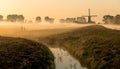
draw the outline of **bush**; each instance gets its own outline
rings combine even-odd
[[[47,47],[42,44],[40,44],[36,42],[24,39],[18,38],[2,37],[0,37],[0,69],[52,69],[56,68],[54,66],[54,57],[51,52]]]

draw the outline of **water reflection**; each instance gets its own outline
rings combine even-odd
[[[55,59],[56,69],[88,69],[86,68],[81,66],[79,62],[80,61],[78,61],[74,58],[66,51],[62,49],[58,48],[50,48],[50,49],[53,53],[55,57]]]

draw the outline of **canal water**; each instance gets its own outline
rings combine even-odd
[[[77,60],[70,55],[67,51],[60,48],[50,48],[50,49],[54,55],[55,57],[55,61],[56,69],[88,69],[86,68],[81,66],[81,65],[78,60]]]

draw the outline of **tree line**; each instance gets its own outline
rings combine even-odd
[[[106,24],[120,24],[120,15],[119,14],[115,16],[109,15],[104,15],[103,18],[103,22]]]
[[[111,15],[104,15],[103,18],[103,22],[106,24],[120,24],[120,15],[113,16]],[[77,18],[72,18],[60,19],[59,22],[64,23],[86,23],[86,18],[82,17],[75,17]],[[11,14],[9,15],[7,15],[7,19],[5,21],[14,22],[25,22],[25,17],[23,15]],[[48,16],[47,16],[43,18],[45,19],[44,20],[49,23],[54,23],[55,19]],[[38,23],[42,22],[42,18],[39,16],[38,16],[35,18],[35,22],[39,22]],[[2,14],[1,16],[0,14],[0,21],[4,21]],[[31,22],[32,22],[32,21],[31,20]]]
[[[25,22],[25,17],[23,15],[11,14],[12,15],[7,15],[7,19],[5,21],[14,22]],[[54,21],[55,19],[48,16],[47,15],[44,19],[45,21],[50,23],[54,23]],[[40,23],[41,21],[42,23],[42,20],[40,16],[37,16],[35,19],[35,21]],[[4,18],[1,14],[0,17],[0,21],[4,21],[5,20],[2,18]],[[31,20],[30,22],[32,22]]]
[[[83,17],[69,18],[69,17],[65,19],[59,19],[59,22],[64,23],[86,23],[86,19]],[[9,15],[7,15],[7,19],[5,21],[14,22],[26,22],[25,17],[23,15],[11,14]],[[48,16],[47,16],[43,18],[45,19],[44,20],[49,23],[54,23],[55,19]],[[42,22],[42,18],[39,16],[38,15],[35,19],[35,22],[39,23]],[[4,16],[0,15],[0,21],[4,21],[3,17]],[[32,23],[32,21],[27,21],[30,23]]]
[[[83,17],[75,17],[77,18],[72,18],[60,19],[59,22],[64,23],[86,23],[86,19]],[[13,22],[26,22],[25,19],[26,18],[22,15],[13,14],[11,15],[7,15],[7,17],[6,21]],[[43,19],[47,22],[50,23],[54,23],[55,19],[48,16],[47,16]],[[42,22],[42,18],[39,16],[38,16],[35,18],[35,22],[39,23]],[[2,14],[1,16],[0,14],[0,21],[4,21],[3,18]],[[29,23],[32,23],[32,21],[29,21]]]
[[[85,17],[74,17],[76,18],[72,18],[60,19],[61,24],[62,23],[86,23],[87,22]]]

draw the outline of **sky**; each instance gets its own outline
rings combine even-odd
[[[34,19],[37,16],[41,16],[43,19],[45,16],[49,16],[57,19],[69,17],[76,17],[84,15],[88,15],[88,8],[91,8],[91,14],[96,15],[98,15],[98,17],[92,18],[98,21],[101,21],[102,20],[102,16],[105,15],[109,14],[113,15],[120,14],[120,0],[0,0],[0,14],[4,16],[5,17],[9,14],[23,14],[26,18],[28,20]]]

